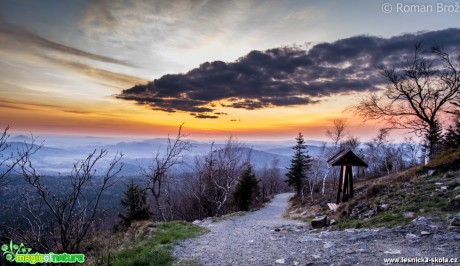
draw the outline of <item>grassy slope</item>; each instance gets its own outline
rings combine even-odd
[[[126,266],[143,265],[171,265],[176,259],[171,253],[174,245],[179,241],[186,238],[196,237],[206,232],[206,229],[191,224],[191,223],[180,221],[155,223],[144,221],[146,222],[136,222],[125,232],[103,236],[96,236],[94,237],[101,240],[94,245],[103,246],[105,240],[107,248],[105,252],[100,252],[92,258],[89,264],[96,266],[103,256],[103,259],[106,266],[109,259],[108,254],[110,254],[110,264],[115,266],[120,265]],[[101,257],[101,253],[106,254]]]
[[[88,238],[84,244],[87,250],[86,254],[89,255],[88,265],[102,265],[102,260],[104,265],[108,265],[110,255],[110,265],[116,266],[119,265],[171,265],[175,263],[178,265],[201,265],[201,263],[192,259],[186,259],[178,262],[172,254],[172,249],[177,242],[183,239],[197,237],[209,231],[202,227],[194,225],[191,223],[182,221],[160,222],[141,221],[132,223],[131,227],[124,232],[113,233],[111,232],[105,232],[98,233]],[[258,210],[264,204],[259,204],[256,208],[252,209],[248,212],[238,212],[232,213],[216,218],[210,218],[210,222],[217,222],[248,214],[250,212]]]
[[[458,170],[460,159],[460,149],[446,152],[435,158],[427,165],[412,168],[405,171],[375,179],[356,183],[356,193],[354,198],[350,201],[341,205],[336,213],[327,210],[324,202],[306,203],[301,210],[298,203],[290,210],[295,209],[297,213],[303,213],[294,218],[309,221],[314,215],[327,213],[331,217],[337,221],[335,228],[342,229],[346,228],[375,227],[392,227],[406,224],[414,219],[410,213],[415,217],[422,216],[444,219],[460,211],[450,204],[450,200],[460,193],[458,189],[460,174]],[[427,175],[427,170],[437,169],[437,173],[431,176]],[[441,186],[446,186],[448,190],[441,190]]]

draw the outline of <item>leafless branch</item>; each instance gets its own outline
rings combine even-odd
[[[94,150],[84,159],[73,164],[73,168],[68,177],[68,184],[58,193],[49,188],[45,184],[45,180],[49,181],[54,178],[53,182],[67,181],[54,177],[48,177],[40,175],[33,164],[30,153],[23,153],[18,165],[25,180],[32,187],[32,191],[36,193],[36,197],[32,199],[29,194],[26,197],[29,215],[28,220],[33,237],[35,240],[34,246],[38,246],[42,249],[49,251],[51,247],[60,251],[72,253],[80,251],[80,246],[90,227],[94,224],[99,208],[99,204],[104,191],[111,186],[122,169],[123,165],[119,162],[124,155],[117,153],[110,162],[108,168],[100,175],[96,175],[96,165],[104,158],[108,155],[107,149],[98,151]],[[33,206],[32,202],[38,202],[39,206]],[[50,213],[44,217],[44,212]]]
[[[8,134],[9,126],[7,126],[4,130],[0,137],[0,189],[9,184],[14,179],[9,179],[10,174],[15,171],[15,169],[24,156],[30,156],[36,153],[42,146],[42,144],[38,145],[35,145],[36,139],[32,134],[30,143],[24,142],[18,147],[16,151],[9,151],[11,145],[8,141],[10,135]]]
[[[388,80],[388,86],[382,94],[378,95],[374,93],[363,99],[356,105],[352,107],[353,111],[367,120],[381,120],[391,125],[392,128],[406,129],[418,136],[424,136],[429,140],[441,112],[456,112],[454,108],[459,103],[460,95],[460,55],[452,57],[440,47],[433,47],[430,53],[424,52],[422,44],[417,42],[412,56],[408,57],[401,67],[382,68],[381,74]],[[434,144],[430,142],[430,152]]]
[[[160,199],[164,185],[164,183],[168,181],[168,175],[170,170],[177,165],[183,164],[183,153],[190,150],[192,145],[190,141],[183,139],[187,136],[182,133],[183,124],[179,126],[178,133],[174,139],[168,138],[168,143],[164,154],[157,153],[152,164],[146,169],[144,168],[141,170],[144,176],[148,178],[148,187],[154,197],[157,209],[162,219],[165,221],[167,220],[161,205]]]

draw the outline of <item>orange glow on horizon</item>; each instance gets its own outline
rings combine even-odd
[[[303,133],[307,139],[327,140],[324,134],[327,128],[331,126],[333,118],[348,116],[350,133],[367,139],[377,132],[378,126],[373,123],[362,124],[362,119],[353,117],[348,113],[341,113],[345,106],[339,106],[337,102],[347,102],[346,99],[333,98],[326,101],[321,105],[315,105],[299,107],[284,107],[250,110],[227,108],[219,108],[218,112],[229,113],[216,119],[198,119],[185,112],[169,113],[156,111],[131,103],[110,98],[103,107],[99,107],[94,103],[89,103],[79,108],[75,103],[67,108],[63,102],[61,106],[56,105],[36,104],[28,102],[17,102],[1,100],[0,111],[9,115],[0,117],[0,126],[10,124],[11,132],[41,134],[85,135],[127,137],[162,137],[175,134],[180,124],[184,123],[184,133],[193,139],[225,139],[232,135],[241,139],[258,140],[272,140],[291,139],[299,132]],[[346,98],[351,96],[341,96]]]

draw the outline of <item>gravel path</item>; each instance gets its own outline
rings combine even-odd
[[[266,207],[258,211],[218,222],[204,221],[200,225],[208,228],[210,232],[198,238],[187,240],[176,246],[174,253],[179,259],[181,265],[190,265],[184,262],[200,262],[204,265],[389,265],[384,263],[383,258],[417,257],[458,258],[459,263],[437,263],[429,265],[460,265],[460,232],[453,230],[442,230],[442,226],[431,220],[423,218],[419,218],[410,225],[402,228],[389,229],[385,228],[375,229],[353,229],[342,231],[314,230],[306,223],[282,218],[289,198],[292,194],[287,193],[277,195]]]

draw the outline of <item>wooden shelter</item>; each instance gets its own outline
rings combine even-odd
[[[340,166],[340,172],[338,190],[337,195],[337,199],[336,203],[339,204],[342,193],[342,203],[353,197],[353,175],[352,166],[368,167],[368,165],[350,150],[341,150],[327,161],[331,166]]]

